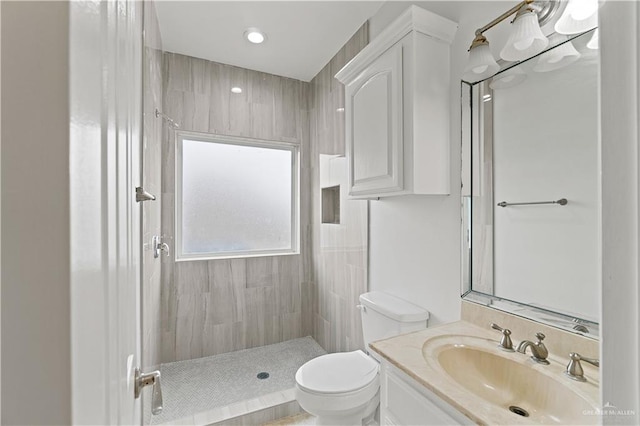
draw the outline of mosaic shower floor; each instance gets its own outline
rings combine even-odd
[[[161,368],[161,374],[164,405],[162,414],[150,416],[150,395],[148,395],[144,409],[146,424],[156,425],[169,423],[174,424],[199,424],[210,423],[234,416],[234,411],[243,411],[238,407],[247,401],[247,410],[267,408],[271,402],[276,405],[293,400],[293,390],[295,386],[295,373],[300,366],[311,359],[326,353],[310,336],[270,345],[202,358],[163,364]],[[268,373],[268,378],[259,379],[265,375],[259,373]]]

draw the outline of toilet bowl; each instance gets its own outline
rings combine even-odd
[[[296,384],[295,392],[297,401],[304,410],[317,417],[316,425],[362,425],[364,421],[372,417],[378,407],[380,395],[379,362],[361,350],[328,354],[312,359],[299,368],[295,376]],[[360,296],[363,333],[366,348],[369,342],[395,336],[407,332],[416,331],[426,328],[429,314],[426,310],[403,300],[383,292],[369,292]]]
[[[301,407],[318,418],[317,425],[351,425],[362,424],[362,419],[369,417],[375,410],[379,402],[379,364],[360,350],[351,352],[329,354],[314,359],[302,366],[296,373],[296,398]]]

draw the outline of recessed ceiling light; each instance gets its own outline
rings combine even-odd
[[[242,92],[242,88],[238,87],[232,87],[231,90],[232,93],[237,94],[241,94]]]
[[[261,31],[257,28],[249,28],[245,31],[244,36],[248,41],[252,43],[257,44],[263,43],[266,39],[266,35]]]

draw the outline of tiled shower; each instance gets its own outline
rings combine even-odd
[[[205,364],[208,357],[240,358],[244,350],[295,341],[307,344],[305,337],[310,335],[321,352],[363,349],[357,298],[367,287],[367,201],[347,201],[344,191],[338,190],[341,208],[338,223],[322,223],[321,187],[338,186],[347,177],[344,160],[344,89],[332,76],[365,46],[368,40],[368,28],[365,23],[310,83],[163,51],[161,38],[153,3],[145,1],[144,126],[144,182],[159,199],[143,206],[143,239],[147,245],[143,255],[142,324],[144,369],[164,368],[169,377],[170,367],[186,362]],[[156,234],[172,249],[175,243],[174,223],[175,197],[175,129],[156,117],[156,109],[175,120],[182,130],[298,143],[300,150],[300,254],[213,260],[175,261],[172,255],[154,258],[148,245]],[[261,415],[263,420],[296,412],[297,404],[287,392],[288,405],[272,400],[273,413]],[[242,94],[230,93],[231,86],[243,87]],[[145,422],[157,423],[145,412]],[[227,410],[230,418],[237,414]]]

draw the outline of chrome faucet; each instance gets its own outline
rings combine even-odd
[[[525,354],[528,347],[530,348],[532,354],[531,359],[541,364],[549,365],[549,361],[547,359],[548,355],[548,351],[546,347],[542,341],[546,337],[543,333],[539,332],[536,335],[537,341],[536,343],[526,340],[521,341],[516,350],[518,352]]]
[[[507,351],[514,351],[512,341],[510,337],[511,333],[511,330],[503,328],[492,322],[491,328],[499,331],[502,333],[502,337],[498,346],[501,349]]]
[[[583,357],[580,354],[572,352],[569,355],[570,360],[567,366],[565,373],[568,377],[574,380],[585,382],[584,372],[582,367],[580,361],[584,361],[593,365],[599,368],[599,360]]]

